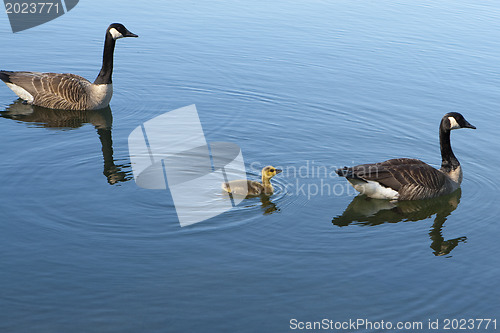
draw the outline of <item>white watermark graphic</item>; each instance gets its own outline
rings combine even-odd
[[[221,183],[239,179],[246,179],[246,170],[240,147],[233,143],[223,142],[214,142],[207,144],[195,105],[191,105],[182,108],[167,112],[150,120],[133,130],[128,139],[129,151],[134,178],[137,185],[146,189],[165,189],[169,188],[181,226],[185,226],[200,222],[223,213],[229,210],[242,201],[244,197],[233,197],[221,190]],[[214,197],[215,193],[222,196],[224,200]]]

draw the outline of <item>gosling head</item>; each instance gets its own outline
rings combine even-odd
[[[444,130],[448,130],[448,131],[456,129],[465,128],[477,129],[476,128],[476,127],[469,123],[460,113],[455,112],[446,113],[442,120],[441,125]]]
[[[262,169],[262,177],[265,179],[269,179],[282,172],[283,171],[272,166],[267,166]]]
[[[111,36],[114,40],[116,40],[120,38],[129,37],[137,37],[139,36],[131,32],[123,25],[119,23],[113,23],[108,27],[107,31]]]

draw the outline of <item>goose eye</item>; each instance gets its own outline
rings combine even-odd
[[[275,169],[270,169],[270,172],[275,172]]]

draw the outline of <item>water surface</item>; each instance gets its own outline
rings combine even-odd
[[[497,318],[499,306],[498,188],[494,179],[500,160],[497,153],[500,92],[499,39],[500,5],[492,2],[448,1],[422,4],[411,1],[383,2],[211,2],[158,1],[116,5],[87,0],[59,19],[15,35],[5,20],[0,27],[2,50],[0,62],[5,69],[77,73],[93,81],[99,70],[104,30],[110,22],[120,21],[141,38],[118,40],[115,53],[114,94],[109,110],[67,113],[22,105],[7,87],[0,87],[0,147],[1,201],[0,247],[2,254],[0,330],[8,332],[53,332],[58,331],[95,332],[289,332],[289,320],[313,321],[325,318],[341,321],[364,318],[374,321],[423,321],[438,318]],[[271,164],[286,171],[273,179],[278,192],[268,200],[250,199],[222,215],[188,227],[180,228],[169,191],[139,189],[132,179],[126,138],[135,127],[159,114],[195,103],[208,141],[229,141],[241,146],[250,178],[258,180],[261,167]],[[435,166],[440,165],[438,126],[444,112],[460,111],[478,130],[453,131],[452,144],[465,172],[461,191],[437,200],[396,205],[360,197],[331,171],[338,167],[399,157],[416,157]]]

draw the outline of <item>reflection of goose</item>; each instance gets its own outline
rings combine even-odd
[[[271,178],[278,174],[282,172],[282,170],[274,168],[273,166],[267,166],[262,169],[262,184],[256,181],[246,180],[237,180],[226,182],[222,184],[222,189],[226,191],[235,195],[248,196],[272,195],[274,191],[273,187],[270,181]]]
[[[419,160],[406,158],[393,159],[380,163],[359,165],[352,167],[345,167],[336,171],[338,175],[346,178],[356,190],[370,197],[378,199],[405,200],[416,200],[436,197],[454,192],[460,185],[462,181],[462,171],[459,162],[453,153],[450,142],[450,134],[451,130],[462,128],[470,128],[475,129],[461,114],[453,112],[445,114],[441,121],[439,132],[442,161],[442,167],[438,170]]]
[[[275,203],[271,202],[269,196],[262,196],[260,197],[261,205],[262,209],[264,210],[263,213],[264,215],[268,215],[280,210]]]
[[[31,104],[55,109],[78,110],[95,110],[105,108],[109,104],[113,92],[112,85],[113,57],[115,42],[118,38],[127,37],[139,37],[126,29],[122,24],[114,23],[109,26],[106,31],[103,56],[102,66],[101,70],[94,83],[90,83],[87,79],[74,74],[44,73],[20,71],[0,71],[0,79],[22,99]]]
[[[54,129],[62,129],[77,128],[82,126],[86,123],[90,123],[96,127],[101,143],[104,162],[104,169],[103,173],[107,178],[109,183],[113,184],[126,181],[130,179],[127,173],[121,170],[126,165],[116,165],[113,158],[112,137],[111,133],[112,121],[112,114],[109,106],[104,109],[92,111],[76,111],[48,109],[36,106],[27,105],[18,100],[6,108],[5,111],[0,112],[0,117],[7,118],[23,122],[36,124],[37,126]]]
[[[363,226],[374,226],[386,223],[393,223],[424,220],[429,218],[435,215],[434,223],[429,233],[432,243],[430,247],[434,250],[434,254],[439,256],[448,254],[461,242],[465,241],[467,237],[461,237],[449,240],[445,240],[442,235],[442,227],[447,218],[457,207],[460,201],[461,193],[461,188],[451,194],[433,199],[410,201],[402,201],[392,202],[385,200],[373,199],[361,194],[355,197],[346,209],[342,215],[333,218],[332,223],[337,226],[342,227],[352,224]]]

